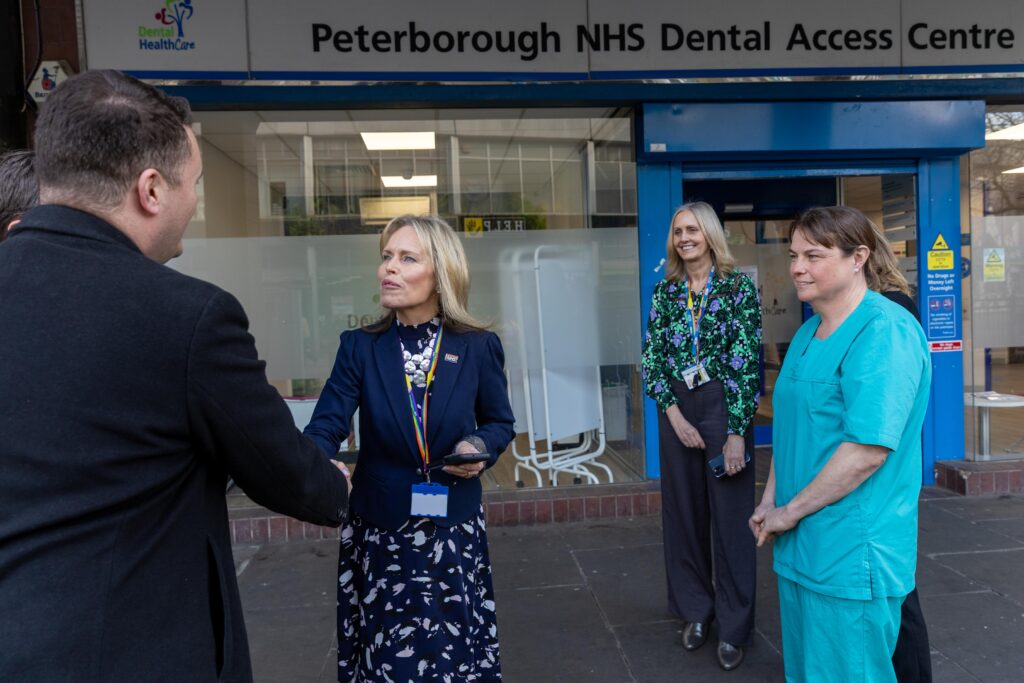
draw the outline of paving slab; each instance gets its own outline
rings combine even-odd
[[[1020,547],[1020,543],[1004,535],[985,528],[949,510],[939,501],[930,501],[920,506],[919,519],[919,551],[927,554],[999,549],[1005,549],[1011,547]]]
[[[635,680],[621,655],[614,635],[607,626],[599,606],[588,589],[582,586],[496,592],[499,635],[504,679],[507,683],[553,681],[585,681],[589,683],[622,683]]]
[[[929,638],[932,647],[954,663],[967,674],[981,681],[1004,683],[1024,681],[1024,609],[994,592],[951,595],[933,597],[921,596],[922,610],[928,617]]]
[[[957,664],[940,652],[933,650],[932,655],[932,667],[933,683],[977,683],[980,679],[970,674]]]
[[[690,680],[734,683],[783,681],[778,599],[770,546],[758,550],[758,584],[755,638],[740,669],[725,674],[717,666],[714,655],[715,628],[706,646],[691,654],[681,648],[682,623],[668,616],[659,515],[644,517],[491,529],[490,537],[504,675],[506,683],[648,683]],[[979,500],[930,497],[921,507],[918,586],[931,637],[934,680],[938,683],[1006,683],[1024,681],[1024,531],[1024,496]],[[238,545],[234,549],[257,683],[330,682],[335,681],[335,595],[337,541],[296,541],[282,545]]]
[[[1024,586],[1021,582],[1021,575],[1024,568],[1024,549],[997,552],[985,552],[940,556],[937,560],[945,566],[969,578],[975,583],[988,589],[995,593],[1013,601],[1024,610]]]
[[[985,498],[967,498],[959,496],[928,501],[928,505],[932,505],[957,515],[973,521],[1010,518],[1017,519],[1024,519],[1024,496],[1014,495],[1002,495],[997,497]]]
[[[495,527],[488,532],[490,556],[493,568],[493,576],[496,588],[508,588],[547,587],[584,584],[579,569],[570,552],[566,539],[561,530],[545,529],[545,525],[534,527]]]
[[[600,604],[611,627],[629,624],[639,624],[673,619],[668,609],[663,546],[659,544],[624,548],[613,548],[573,551],[595,600]],[[623,590],[626,585],[635,586],[630,590]]]
[[[240,589],[245,592],[245,606],[254,609],[288,608],[322,606],[336,607],[337,558],[338,540],[328,541],[307,541],[276,545],[264,545],[251,559],[247,567],[239,576]]]
[[[982,591],[988,589],[982,585],[945,564],[939,559],[934,559],[919,553],[916,578],[919,596],[941,595]]]

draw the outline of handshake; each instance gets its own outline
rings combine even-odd
[[[344,463],[338,460],[331,460],[332,463],[345,477],[347,485],[348,493],[351,494],[352,489],[351,472]]]

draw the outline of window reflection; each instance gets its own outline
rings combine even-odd
[[[989,106],[986,113],[986,147],[971,153],[964,169],[966,178],[961,205],[970,209],[964,221],[970,228],[961,253],[967,261],[963,286],[965,345],[964,366],[967,408],[965,429],[967,458],[986,459],[1021,458],[1024,451],[1024,412],[1018,409],[978,408],[993,394],[1024,395],[1024,321],[1019,314],[1024,306],[1024,108],[1020,105]]]
[[[184,256],[174,262],[176,268],[222,285],[242,301],[270,378],[284,396],[317,396],[332,365],[339,332],[372,323],[379,315],[376,278],[377,234],[390,218],[405,213],[438,213],[463,235],[473,278],[470,306],[475,316],[491,321],[506,346],[513,392],[519,391],[516,451],[537,471],[543,485],[635,480],[643,476],[642,395],[638,372],[640,341],[636,219],[636,184],[631,111],[618,109],[518,110],[405,110],[330,112],[197,112],[196,130],[203,152],[205,213],[190,224]],[[547,370],[552,404],[591,401],[600,418],[584,409],[550,429],[527,425],[523,383],[540,377]],[[572,318],[589,331],[592,354],[567,334],[544,336],[548,367],[533,352],[512,359],[512,351],[541,348],[540,338],[531,337],[531,322],[553,314],[553,322]],[[536,486],[538,478],[509,452],[484,482],[491,487]],[[600,450],[595,463],[549,469],[550,462]],[[538,294],[528,289],[536,271],[548,278]],[[530,394],[535,418],[543,396]],[[543,254],[537,271],[534,254]]]

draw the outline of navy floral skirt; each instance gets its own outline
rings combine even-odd
[[[398,531],[382,530],[351,512],[341,531],[338,596],[338,658],[340,682],[408,683],[428,680],[449,683],[501,681],[501,676],[493,586],[482,509],[476,518],[450,528],[439,527],[427,518],[415,518]]]

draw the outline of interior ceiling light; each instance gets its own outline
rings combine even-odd
[[[395,150],[435,150],[435,132],[390,132],[374,133],[364,132],[360,134],[368,151]]]
[[[1024,173],[1024,166],[1015,168],[1001,172],[1004,174],[1019,174]]]
[[[385,188],[431,187],[437,187],[437,175],[414,175],[410,177],[396,176],[381,176],[381,180]]]
[[[985,135],[985,140],[1024,140],[1024,124],[1017,124]]]

